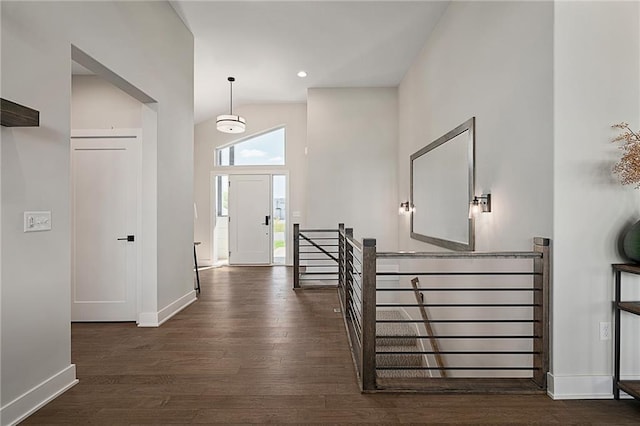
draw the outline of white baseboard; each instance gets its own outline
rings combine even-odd
[[[213,263],[212,259],[198,259],[197,262],[199,267],[213,267],[214,265],[214,261]]]
[[[138,323],[138,327],[158,327],[179,312],[197,300],[196,294],[196,290],[192,290],[187,293],[156,313],[152,312],[144,312],[139,314]]]
[[[61,371],[44,381],[7,404],[0,409],[0,417],[2,426],[9,425],[15,425],[22,421],[52,400],[77,384],[75,364],[72,364]]]
[[[547,377],[548,389],[548,394],[553,400],[574,399],[613,399],[613,383],[612,376],[608,375],[588,376],[559,376],[548,373]]]

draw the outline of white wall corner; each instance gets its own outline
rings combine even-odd
[[[26,392],[4,406],[0,410],[0,422],[1,426],[18,424],[36,411],[72,387],[79,382],[76,377],[76,372],[75,365],[73,363],[59,372]]]
[[[547,394],[554,400],[577,399],[613,399],[613,383],[612,376],[606,375],[582,376],[555,376],[549,372],[547,377],[548,389]]]
[[[138,321],[138,327],[158,327],[175,315],[197,300],[196,294],[196,290],[192,290],[187,293],[156,313],[152,312],[144,312],[139,314]]]
[[[137,323],[138,327],[159,327],[158,316],[158,312],[143,312],[138,315],[138,319]]]

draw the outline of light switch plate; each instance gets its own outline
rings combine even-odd
[[[28,232],[45,231],[51,230],[51,211],[24,211],[24,232]]]

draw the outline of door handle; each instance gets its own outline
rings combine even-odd
[[[268,226],[269,224],[270,219],[270,215],[266,215],[265,218],[265,222],[261,224]]]
[[[117,238],[118,241],[122,241],[133,242],[135,241],[135,236],[133,235],[127,235],[127,237],[121,238]]]

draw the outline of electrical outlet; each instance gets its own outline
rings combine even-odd
[[[51,230],[51,211],[24,211],[24,232],[45,231]]]
[[[600,340],[610,340],[611,338],[611,323],[609,322],[600,322],[599,324],[600,336]]]

